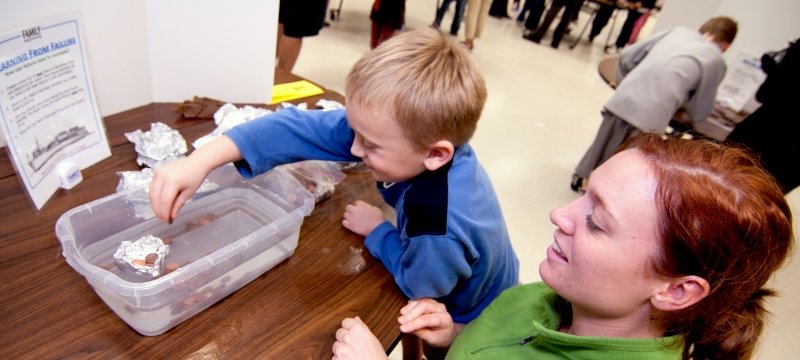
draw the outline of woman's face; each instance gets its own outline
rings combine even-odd
[[[550,215],[551,222],[557,226],[554,236],[554,243],[547,250],[547,258],[539,265],[541,279],[557,293],[572,303],[574,316],[586,316],[600,320],[630,318],[635,315],[649,317],[651,309],[649,299],[656,291],[659,283],[648,262],[659,252],[660,241],[657,237],[657,212],[655,202],[656,179],[643,155],[636,149],[623,151],[614,156],[593,172],[586,193],[565,206],[553,210]]]

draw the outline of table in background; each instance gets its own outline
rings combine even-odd
[[[62,359],[105,358],[154,359],[211,358],[216,359],[300,359],[329,358],[335,332],[343,318],[359,314],[389,351],[401,336],[395,318],[406,301],[386,269],[363,248],[363,238],[341,227],[341,217],[346,204],[360,198],[382,206],[387,213],[393,212],[380,198],[371,175],[366,172],[350,174],[336,189],[332,197],[319,204],[303,222],[298,245],[293,255],[250,283],[203,311],[161,335],[150,337],[140,335],[114,314],[94,292],[86,280],[66,263],[54,229],[58,217],[70,209],[113,193],[119,181],[116,171],[140,170],[133,145],[122,134],[139,129],[148,130],[151,122],[162,122],[179,131],[189,143],[213,130],[213,120],[188,120],[181,117],[174,103],[153,103],[104,118],[113,156],[83,170],[83,182],[69,191],[59,190],[39,214],[34,211],[4,150],[0,156],[0,197],[2,201],[2,225],[0,231],[0,359]],[[319,98],[343,102],[343,96],[327,91],[324,95],[295,101],[308,103],[311,108]],[[276,70],[276,84],[302,79]]]

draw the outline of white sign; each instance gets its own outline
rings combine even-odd
[[[745,106],[754,96],[760,86],[766,78],[766,74],[761,70],[759,58],[742,53],[740,53],[737,58],[735,63],[728,70],[726,76],[718,88],[716,99],[724,106],[736,112],[741,111]]]
[[[40,210],[61,185],[56,169],[60,162],[69,159],[83,169],[109,156],[110,150],[102,120],[97,108],[91,84],[79,13],[73,13],[54,18],[50,18],[15,29],[0,36],[0,128],[6,140],[10,158],[36,209]]]

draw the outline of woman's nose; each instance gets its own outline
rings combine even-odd
[[[560,207],[553,209],[550,213],[550,221],[555,225],[563,232],[569,235],[574,234],[575,228],[575,222],[569,211],[570,207],[568,205]]]

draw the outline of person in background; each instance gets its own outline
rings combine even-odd
[[[372,7],[370,17],[372,23],[371,28],[371,38],[370,45],[371,49],[375,49],[379,45],[393,36],[398,30],[402,29],[404,23],[405,5],[405,0],[375,0]]]
[[[722,55],[735,38],[739,25],[730,18],[722,16],[707,20],[698,31],[683,27],[677,27],[665,30],[627,48],[620,55],[616,81],[618,85],[613,95],[606,103],[602,112],[603,119],[594,140],[576,167],[569,186],[575,191],[581,191],[591,172],[611,156],[625,139],[639,132],[663,133],[673,116],[683,125],[705,120],[714,109],[716,91],[725,74],[726,65]]]
[[[592,24],[588,38],[591,43],[594,39],[605,27],[616,9],[616,5],[605,3],[597,3],[598,7],[594,15],[594,19],[592,20]],[[617,4],[623,5],[627,2],[624,0],[620,0],[622,1],[617,1]]]
[[[496,18],[501,19],[509,19],[508,10],[508,0],[493,0],[490,6],[489,11],[489,15]],[[519,0],[514,1],[518,2]]]
[[[455,0],[456,4],[455,7],[455,11],[451,25],[450,30],[450,35],[457,36],[461,23],[463,19],[464,11],[467,4],[467,0]],[[434,28],[439,29],[443,18],[453,0],[444,0],[441,4],[436,13],[435,19],[432,25]]]
[[[306,111],[291,108],[278,111],[235,127],[182,159],[171,162],[156,170],[149,193],[154,213],[163,221],[174,219],[184,204],[214,168],[232,162],[246,179],[279,165],[302,160],[363,161],[377,181],[376,186],[386,202],[396,209],[395,225],[386,219],[381,209],[360,200],[346,206],[341,224],[349,230],[365,237],[364,244],[369,253],[383,263],[402,292],[411,299],[434,298],[445,304],[455,323],[466,323],[472,320],[502,291],[519,283],[519,263],[511,243],[499,203],[490,179],[469,142],[475,130],[486,100],[486,85],[477,65],[463,46],[436,30],[426,28],[397,35],[361,57],[353,66],[346,80],[347,109]]]
[[[599,7],[592,22],[592,25],[589,36],[590,43],[600,33],[607,24],[618,6],[622,8],[627,8],[628,12],[626,20],[623,24],[615,43],[618,49],[620,49],[629,43],[633,43],[636,39],[632,37],[634,26],[641,16],[649,13],[649,11],[655,7],[656,0],[638,0],[634,1],[618,0],[616,6],[603,3],[598,3]]]
[[[526,0],[516,20],[518,23],[522,24],[527,32],[534,32],[538,27],[540,21],[545,9],[545,0]]]
[[[728,137],[727,141],[746,145],[759,156],[760,160],[765,167],[776,179],[785,193],[789,193],[800,184],[800,142],[797,137],[800,132],[800,122],[796,110],[798,98],[796,89],[800,83],[800,39],[796,39],[784,51],[772,52],[761,57],[762,70],[768,75],[754,96],[762,105],[736,126]]]
[[[470,0],[465,20],[465,38],[464,45],[470,50],[474,49],[474,40],[480,37],[481,34],[485,25],[486,19],[488,16],[488,10],[492,0]]]
[[[622,27],[615,43],[616,49],[619,51],[627,45],[632,44],[637,40],[639,30],[642,26],[641,22],[646,20],[652,10],[656,5],[656,0],[644,0],[642,1],[633,1],[628,3],[628,9],[626,19]],[[639,26],[637,29],[637,23]]]
[[[568,29],[570,23],[577,17],[584,0],[553,0],[550,5],[544,19],[535,31],[527,31],[523,33],[522,37],[538,44],[547,33],[552,22],[559,13],[563,9],[559,23],[554,31],[550,46],[557,49],[561,40]]]
[[[316,0],[304,2],[281,0],[279,6],[279,22],[277,34],[276,61],[276,67],[288,71],[292,70],[299,56],[301,50],[303,37],[316,36],[323,27],[324,23],[328,0]]]
[[[550,221],[556,226],[553,242],[539,266],[540,282],[518,286],[503,292],[478,317],[464,327],[454,323],[443,305],[431,299],[413,300],[399,312],[400,331],[415,334],[433,346],[448,347],[447,359],[621,359],[752,359],[766,323],[765,301],[777,293],[765,286],[790,255],[794,246],[791,211],[778,185],[748,152],[707,140],[685,140],[673,137],[662,139],[658,134],[644,134],[630,139],[625,148],[596,170],[583,196],[550,212]],[[359,318],[346,318],[336,333],[332,351],[334,360],[362,359],[387,359],[379,342]]]

